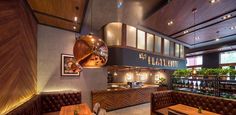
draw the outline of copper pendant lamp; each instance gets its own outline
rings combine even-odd
[[[88,68],[92,68],[101,67],[105,65],[108,59],[108,48],[104,41],[100,38],[92,34],[88,34],[86,35],[82,35],[77,39],[73,49],[74,56],[78,63],[83,67]],[[91,1],[91,14],[90,18],[91,24],[91,30],[89,31],[92,31],[92,0]]]
[[[74,56],[79,64],[83,67],[91,67],[91,68],[104,66],[106,63],[108,59],[108,49],[105,43],[99,38],[93,35],[82,35],[76,42],[74,46],[74,51],[73,49]]]

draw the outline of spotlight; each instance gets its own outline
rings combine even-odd
[[[169,27],[171,25],[173,24],[173,21],[170,21],[167,23]]]
[[[189,32],[188,30],[185,30],[184,33],[185,34]]]

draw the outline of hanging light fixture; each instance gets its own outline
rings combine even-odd
[[[197,17],[195,17],[197,10],[198,9],[194,8],[193,7],[192,12],[194,15],[194,27],[195,25],[195,18]],[[194,29],[194,39],[193,37],[194,41],[194,46],[192,47],[196,48],[195,47],[196,42],[195,44],[196,41],[196,31]],[[197,72],[195,68],[192,69],[192,73],[194,76]]]
[[[105,65],[108,59],[108,50],[107,46],[104,41],[100,38],[92,34],[92,29],[93,31],[92,24],[92,8],[93,0],[89,0],[91,1],[90,10],[91,10],[90,21],[90,33],[86,35],[82,35],[77,39],[73,49],[74,56],[78,63],[83,67],[89,68],[93,68],[100,67]]]

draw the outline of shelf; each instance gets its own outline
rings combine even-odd
[[[194,79],[182,78],[173,78],[175,79],[184,80],[197,81],[215,81],[215,79]]]
[[[236,89],[232,89],[220,88],[221,92],[232,92],[230,93],[235,92],[236,92]]]
[[[211,91],[207,90],[204,91],[196,89],[186,88],[176,88],[175,90],[179,91],[190,92],[199,94],[208,95],[214,96],[214,92],[212,89]],[[206,91],[207,91],[207,92],[206,93]]]
[[[232,82],[236,84],[236,80],[218,80],[221,82]]]
[[[214,79],[195,79],[181,78],[173,78],[175,79],[184,80],[197,81],[214,81],[227,82],[235,82],[236,84],[236,80],[224,80],[218,79],[220,80]]]
[[[190,92],[199,94],[215,96],[227,98],[232,99],[236,99],[236,89],[235,84],[236,86],[236,80],[224,80],[217,78],[211,78],[207,79],[205,78],[201,79],[191,78],[193,79],[185,78],[173,78],[172,81],[174,89],[180,91]],[[200,81],[201,82],[199,86],[198,85],[193,88],[189,88],[189,86],[192,86],[193,81],[198,82]],[[203,88],[204,86],[204,89],[196,89],[200,87]],[[232,88],[233,89],[228,89],[228,88]]]

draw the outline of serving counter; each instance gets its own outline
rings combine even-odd
[[[104,90],[96,91],[92,91],[92,102],[93,106],[96,102],[100,103],[102,108],[106,109],[108,111],[114,110],[130,106],[146,103],[150,102],[151,98],[151,93],[156,91],[167,90],[167,88],[165,87],[160,87],[153,85],[144,85],[143,87],[137,88],[116,88]]]

